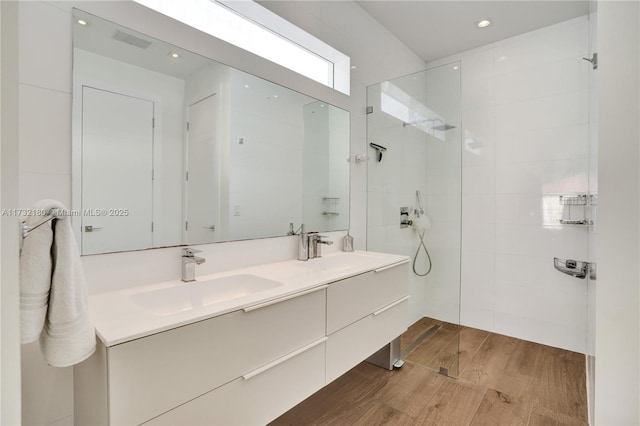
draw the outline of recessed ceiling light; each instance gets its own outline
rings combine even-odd
[[[169,56],[172,58],[176,59],[180,57],[181,56],[177,53],[175,52],[171,52],[170,51]]]
[[[250,87],[250,85],[246,84],[245,83],[244,88],[249,89]]]
[[[85,20],[81,19],[77,19],[76,23],[83,26],[87,26],[88,24],[89,23]]]
[[[457,66],[456,64],[454,67],[453,65],[453,70],[458,70],[459,68],[458,64]]]
[[[479,28],[485,28],[491,25],[492,23],[491,19],[490,18],[486,18],[476,22],[476,26]]]
[[[352,65],[351,68],[351,69],[355,69],[358,67],[356,65]]]

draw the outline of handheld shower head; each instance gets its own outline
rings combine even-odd
[[[374,143],[370,143],[370,146],[376,150],[376,157],[378,162],[381,162],[382,157],[382,153],[386,151],[387,149],[384,147],[380,145]]]
[[[414,215],[415,213],[417,217],[424,214],[424,209],[422,208],[421,195],[420,190],[416,190],[417,209],[414,210]]]

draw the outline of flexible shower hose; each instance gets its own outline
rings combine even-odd
[[[418,276],[422,277],[426,276],[431,272],[432,266],[432,262],[428,251],[426,246],[424,242],[424,236],[426,231],[422,231],[424,232],[418,234],[420,238],[420,243],[416,251],[413,262],[413,272]],[[429,266],[427,272],[423,274],[417,273],[416,266],[417,258],[421,248],[423,248],[426,254],[427,258],[429,262]]]

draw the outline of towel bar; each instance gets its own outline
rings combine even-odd
[[[26,224],[26,221],[20,221],[20,231],[21,235],[20,242],[20,249],[22,249],[24,238],[26,238],[31,232],[54,219],[56,216],[54,210],[49,210],[46,215],[42,219],[42,220],[35,224],[30,226]]]

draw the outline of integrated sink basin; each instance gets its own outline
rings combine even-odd
[[[375,262],[375,258],[366,255],[362,255],[355,253],[347,253],[349,254],[331,255],[324,257],[311,259],[305,262],[301,262],[295,265],[301,268],[306,268],[313,271],[330,272],[335,272],[337,273],[364,266]]]
[[[159,289],[138,293],[131,296],[131,300],[141,308],[153,314],[165,316],[209,306],[231,300],[272,289],[283,285],[282,283],[250,274],[240,274],[236,275],[203,281],[196,281]]]

